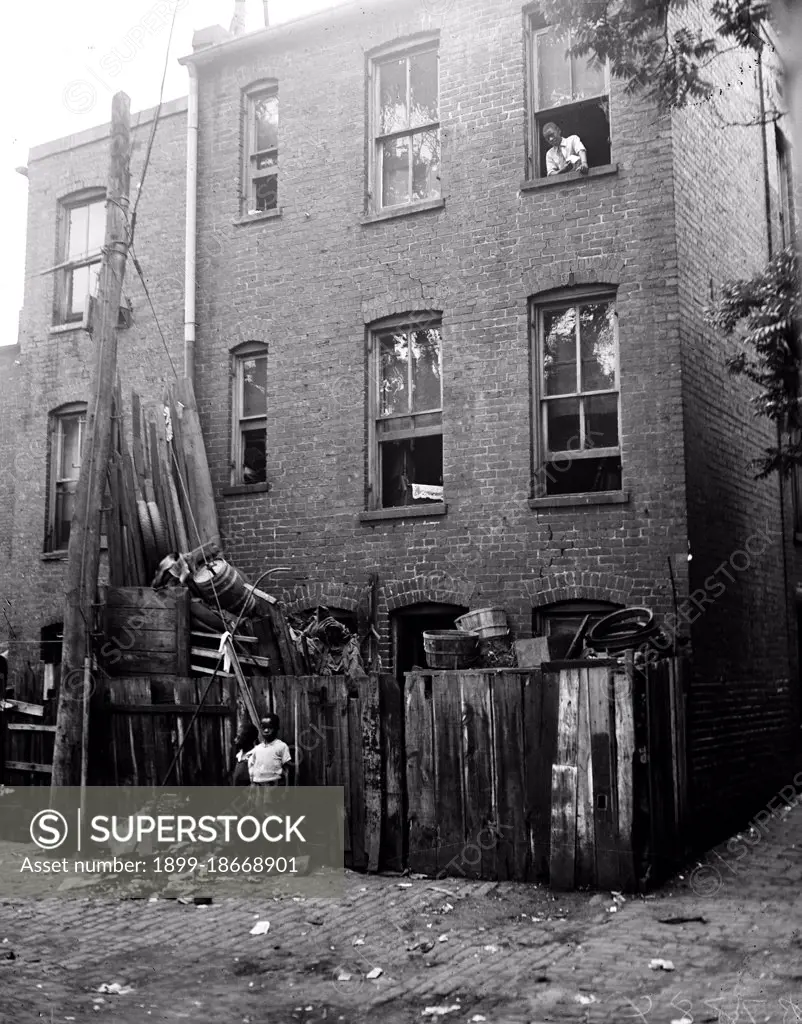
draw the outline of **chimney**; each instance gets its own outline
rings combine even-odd
[[[231,36],[237,37],[246,33],[246,0],[235,0],[235,7],[230,29]]]
[[[263,0],[264,16],[264,24],[265,28],[269,28],[270,24],[269,15],[269,0]]]

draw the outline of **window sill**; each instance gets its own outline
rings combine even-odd
[[[57,324],[51,325],[48,329],[48,333],[52,335],[60,334],[75,331],[85,331],[86,327],[82,319],[81,321],[75,321],[63,324]]]
[[[260,223],[266,221],[278,219],[282,217],[282,210],[280,208],[275,210],[254,214],[245,215],[233,221],[234,226],[241,226],[254,223]]]
[[[234,485],[223,487],[221,493],[223,496],[244,495],[263,493],[269,492],[270,488],[270,483],[257,483],[259,484]]]
[[[619,169],[617,164],[612,164],[590,168],[587,175],[583,175],[576,171],[523,181],[520,187],[522,192],[532,191],[544,188],[557,186],[571,182],[586,180],[597,177],[616,175]]]
[[[42,561],[66,561],[68,557],[68,553],[67,549],[62,551],[44,552],[40,556]]]
[[[429,200],[422,202],[401,207],[389,209],[363,217],[360,222],[363,226],[384,221],[417,214],[422,212],[445,209],[445,199],[441,198]]]
[[[531,509],[554,507],[568,507],[602,505],[625,504],[629,502],[629,493],[621,491],[601,491],[562,495],[553,495],[529,499],[528,504]]]
[[[421,506],[406,506],[361,512],[359,516],[359,522],[368,523],[409,518],[420,518],[446,515],[448,507],[445,502],[434,502],[429,505]]]

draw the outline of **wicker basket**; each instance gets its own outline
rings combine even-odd
[[[489,639],[507,636],[509,631],[506,613],[502,608],[485,608],[472,611],[458,618],[455,623],[459,630],[474,633],[481,639]]]
[[[458,630],[423,632],[424,650],[426,655],[427,667],[435,669],[462,669],[471,667],[475,663],[477,656],[477,644],[478,640],[477,635]]]

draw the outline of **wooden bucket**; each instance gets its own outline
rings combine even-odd
[[[485,608],[472,611],[458,618],[455,623],[459,630],[475,633],[481,639],[488,639],[507,636],[509,631],[506,613],[502,608]]]
[[[244,579],[237,569],[222,559],[217,559],[199,568],[193,575],[193,580],[200,594],[209,606],[216,609],[218,602],[222,609],[236,615],[242,612],[247,615],[254,610],[256,603],[253,593],[246,588]]]
[[[457,630],[423,632],[424,650],[426,655],[427,667],[435,669],[457,669],[468,668],[475,663],[477,656],[477,637],[473,634]]]

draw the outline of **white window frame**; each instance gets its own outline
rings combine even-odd
[[[73,403],[57,410],[51,414],[51,432],[48,498],[48,518],[45,545],[45,552],[60,552],[68,550],[56,546],[55,540],[60,493],[68,493],[67,486],[73,483],[76,487],[80,472],[80,462],[77,468],[79,474],[74,477],[60,477],[64,439],[64,421],[79,418],[79,449],[82,457],[87,418],[87,403]]]
[[[433,131],[437,132],[440,164],[442,170],[441,98],[439,36],[431,36],[412,45],[374,55],[371,59],[369,67],[370,81],[370,114],[369,118],[370,134],[369,188],[370,210],[375,213],[398,210],[432,201],[442,197],[442,181],[438,189],[438,195],[423,200],[413,199],[413,149],[410,141],[408,188],[409,201],[388,206],[384,204],[383,189],[383,143],[405,137],[411,140],[414,135]],[[426,52],[436,52],[438,75],[437,92],[438,120],[426,124],[382,135],[379,130],[381,122],[380,99],[380,65],[405,59],[407,71],[407,102],[410,96],[410,58]]]
[[[265,447],[267,451],[267,395],[265,395],[265,409],[263,415],[243,417],[242,412],[244,404],[244,365],[246,361],[263,357],[265,361],[265,379],[267,384],[268,372],[268,346],[260,342],[252,342],[244,345],[232,352],[232,437],[231,486],[245,486],[248,482],[243,478],[244,432],[263,427],[265,434]],[[262,486],[264,482],[260,482],[252,486]]]
[[[545,472],[549,464],[558,459],[597,459],[617,457],[623,460],[620,373],[620,344],[616,294],[610,290],[592,291],[578,291],[532,302],[530,318],[535,372],[533,376],[534,385],[533,448],[536,454],[536,467],[541,472]],[[547,395],[545,383],[544,340],[543,322],[545,313],[598,303],[612,304],[615,339],[615,387],[589,391],[579,390],[581,366],[580,317],[576,316],[576,390],[558,395]],[[618,446],[584,448],[586,437],[585,398],[614,394],[617,399],[617,412]],[[547,448],[547,409],[549,403],[572,398],[579,399],[580,445],[575,449],[552,451]]]
[[[444,435],[443,424],[443,334],[442,315],[433,313],[424,317],[409,315],[392,318],[370,328],[368,334],[369,385],[367,398],[368,404],[368,509],[372,511],[384,510],[382,490],[382,447],[385,442],[405,440]],[[440,408],[421,412],[394,413],[383,417],[380,413],[382,371],[381,366],[381,337],[389,333],[412,333],[416,331],[437,329],[440,333]],[[379,424],[439,415],[440,423],[385,431],[380,431]],[[412,396],[412,359],[408,363],[408,394]],[[432,504],[440,504],[444,498],[432,499]],[[385,506],[389,508],[403,508],[416,506]]]
[[[244,119],[243,132],[243,177],[241,211],[242,216],[263,216],[270,213],[278,212],[279,165],[280,159],[280,138],[277,138],[277,146],[273,149],[256,151],[256,122],[255,113],[256,105],[264,99],[275,98],[278,105],[278,124],[277,135],[280,128],[281,111],[277,81],[254,83],[243,92]],[[276,204],[269,210],[256,210],[256,194],[257,182],[271,177],[275,179],[276,191]],[[275,153],[275,163],[271,168],[256,170],[255,163],[257,157]]]
[[[88,300],[92,294],[91,289],[84,298],[84,303],[80,311],[72,313],[72,282],[74,272],[85,267],[100,266],[102,258],[102,248],[84,254],[80,259],[68,260],[70,240],[70,215],[73,210],[92,205],[106,203],[105,191],[101,189],[92,190],[66,197],[59,201],[59,217],[60,229],[57,283],[53,321],[55,325],[80,324],[84,322],[90,305]]]
[[[527,177],[531,179],[540,178],[540,163],[542,148],[545,144],[541,134],[542,124],[552,119],[559,123],[561,114],[568,110],[575,110],[579,107],[606,101],[608,122],[612,139],[612,127],[610,107],[611,83],[609,61],[604,63],[604,90],[594,96],[549,107],[540,107],[538,71],[538,39],[551,31],[552,26],[546,24],[539,18],[533,15],[528,19],[527,38],[527,61],[528,65],[527,88],[529,103],[529,164]],[[569,63],[569,77],[573,96],[573,59],[585,59],[573,57]],[[569,33],[566,49],[572,45],[572,38]]]

